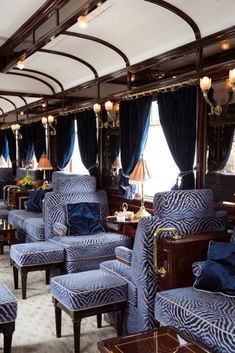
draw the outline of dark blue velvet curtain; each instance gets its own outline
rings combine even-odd
[[[8,142],[6,134],[6,131],[4,130],[0,130],[0,155],[3,155],[4,159],[7,161],[9,157],[9,151]]]
[[[14,175],[16,175],[16,141],[15,136],[11,129],[6,129],[5,131],[8,143],[9,151],[9,155],[12,165],[13,176]]]
[[[158,101],[160,121],[168,144],[170,150],[175,162],[180,170],[179,177],[181,177],[181,184],[178,186],[178,178],[176,185],[172,188],[177,189],[192,189],[195,185],[193,167],[195,154],[196,132],[196,86],[187,86],[189,87],[184,87],[177,90],[158,94]]]
[[[80,152],[81,158],[84,165],[89,171],[90,175],[97,177],[98,175],[98,169],[96,163],[96,159],[98,151],[97,139],[96,130],[96,118],[95,114],[93,110],[86,110],[88,111],[81,112],[77,114],[78,137],[78,141]]]
[[[120,138],[121,156],[122,172],[122,176],[119,182],[120,186],[120,192],[124,194],[126,188],[129,184],[129,179],[130,175],[134,169],[140,157],[144,150],[147,139],[148,132],[150,119],[150,111],[152,100],[152,96],[147,96],[139,99],[122,101],[120,103]]]
[[[21,149],[21,160],[23,160],[25,164],[27,164],[32,160],[34,152],[34,146],[32,136],[33,135],[32,130],[32,126],[31,124],[29,125],[25,125],[21,126],[20,132],[22,136],[22,138],[20,141]]]
[[[45,130],[41,122],[41,121],[34,123],[31,124],[32,139],[34,147],[34,150],[37,161],[39,161],[40,158],[42,154],[46,152],[46,151]]]
[[[234,135],[235,125],[227,125],[225,126],[221,125],[219,126],[209,126],[207,132],[208,130],[208,145],[209,149],[208,164],[208,171],[213,172],[222,170],[225,166],[229,158],[231,150]]]
[[[72,156],[74,147],[75,137],[75,117],[76,116],[72,115],[71,116],[58,118],[57,121],[57,133],[56,137],[57,155],[57,164],[59,169],[63,169],[69,162]]]

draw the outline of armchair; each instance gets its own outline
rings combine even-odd
[[[115,260],[102,263],[99,268],[123,279],[127,282],[128,288],[128,306],[125,312],[125,330],[129,333],[152,329],[156,324],[154,317],[154,302],[156,293],[159,289],[159,277],[154,271],[154,233],[159,228],[173,227],[176,228],[181,237],[185,238],[210,233],[225,232],[226,228],[226,218],[224,214],[218,216],[213,211],[213,195],[211,190],[196,190],[172,191],[164,193],[157,193],[154,198],[154,217],[142,218],[138,225],[132,255],[128,249],[128,259],[125,252],[122,257],[123,249],[116,249],[116,253],[121,261]],[[173,237],[172,232],[166,231],[161,233],[161,237]],[[113,317],[109,313],[109,319],[113,322]],[[130,267],[127,263],[131,261]]]
[[[77,235],[60,237],[54,234],[53,229],[54,223],[66,225],[67,221],[66,204],[93,203],[100,203],[101,207],[101,218],[103,222],[109,214],[109,209],[107,196],[105,191],[101,190],[96,190],[96,181],[95,177],[89,176],[72,176],[69,178],[60,177],[55,184],[52,192],[45,195],[45,236],[46,240],[62,245],[65,249],[65,265],[67,273],[79,272],[99,268],[99,264],[103,261],[115,258],[115,247],[122,246],[130,247],[131,243],[131,239],[124,235],[107,231],[102,231],[97,234],[89,235]]]

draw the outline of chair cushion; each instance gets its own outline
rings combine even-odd
[[[89,271],[89,275],[85,272],[54,277],[51,282],[51,292],[53,297],[54,297],[66,307],[70,310],[75,311],[99,307],[105,305],[121,302],[127,300],[127,285],[125,281],[100,270]]]
[[[199,275],[194,284],[194,288],[229,295],[235,296],[235,244],[222,242],[211,241],[209,245],[207,261],[204,262],[203,266]]]
[[[131,247],[131,239],[128,237],[121,234],[108,232],[105,232],[97,234],[93,235],[75,236],[56,237],[50,238],[50,242],[56,243],[64,246],[65,250],[65,255],[66,269],[68,273],[77,272],[98,269],[101,262],[113,259],[115,258],[115,247],[122,245],[126,247]]]
[[[64,248],[58,244],[47,242],[37,242],[18,244],[12,245],[10,251],[10,257],[17,265],[22,266],[44,265],[47,264],[64,262]]]
[[[24,232],[34,241],[45,240],[45,234],[44,236],[45,230],[45,225],[43,219],[44,218],[29,218],[24,221],[23,228]]]
[[[55,177],[54,175],[53,182],[53,191],[56,193],[61,193],[65,194],[74,193],[94,193],[96,190],[96,178],[92,176],[86,175],[72,175],[68,177],[69,173],[68,175],[56,178],[56,181],[54,182]]]
[[[0,281],[0,324],[2,324],[10,322],[15,321],[17,314],[17,300],[4,284]]]
[[[137,305],[137,295],[138,291],[136,286],[134,282],[133,281],[131,273],[131,267],[117,260],[112,260],[110,261],[106,261],[101,263],[100,265],[100,269],[109,273],[122,279],[127,283],[128,291],[128,303],[129,303],[134,307],[138,306]]]
[[[198,291],[190,287],[191,288],[182,288],[165,291],[157,293],[155,303],[155,319],[165,326],[172,326],[187,334],[202,345],[207,347],[210,350],[217,353],[234,353],[235,349],[235,327],[234,323],[235,311],[235,298],[227,297],[217,294]]]
[[[25,219],[30,218],[42,218],[44,214],[40,213],[28,212],[25,210],[10,210],[8,216],[8,222],[16,227],[17,229],[24,230],[24,223]]]
[[[71,204],[67,204],[67,217],[69,228],[69,235],[71,236],[90,235],[99,233],[104,231],[101,223],[100,208],[100,203],[80,202],[82,203]]]

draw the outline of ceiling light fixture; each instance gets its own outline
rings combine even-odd
[[[82,29],[84,29],[88,27],[88,23],[87,16],[85,15],[81,15],[83,16],[79,16],[77,20],[78,26]]]
[[[133,73],[132,72],[130,78],[131,82],[134,82],[136,79],[136,75]]]
[[[26,53],[25,53],[21,55],[20,58],[17,63],[16,67],[21,70],[23,70],[25,66]]]
[[[210,116],[215,117],[215,116],[219,117],[222,113],[222,112],[226,110],[231,101],[232,101],[235,89],[235,69],[231,69],[229,72],[229,79],[226,80],[226,89],[228,94],[228,98],[227,102],[223,105],[220,105],[210,99],[208,96],[209,89],[211,88],[212,82],[211,78],[210,78],[206,76],[200,79],[200,87],[203,93],[203,96],[207,103],[210,105],[211,109]]]
[[[223,40],[221,43],[220,47],[223,51],[224,50],[230,49],[230,41],[228,40]]]
[[[93,105],[93,109],[95,113],[96,117],[98,121],[98,128],[103,128],[104,126],[104,125],[101,119],[100,115],[101,109],[101,105],[97,103],[96,103]]]

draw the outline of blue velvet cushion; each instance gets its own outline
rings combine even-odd
[[[85,235],[96,234],[104,231],[103,227],[101,223],[100,210],[100,203],[96,203],[80,202],[82,203],[71,204],[67,204],[67,217],[69,228],[69,235],[73,236],[78,235]]]
[[[209,246],[208,253],[208,258],[205,262],[203,266],[200,274],[194,284],[194,288],[207,291],[214,292],[219,292],[219,293],[231,296],[235,296],[235,244],[211,241]]]
[[[50,191],[53,189],[49,189],[45,190],[40,189],[38,190],[29,191],[29,196],[28,200],[26,204],[26,211],[31,212],[42,212],[43,198],[44,200],[45,193]]]

